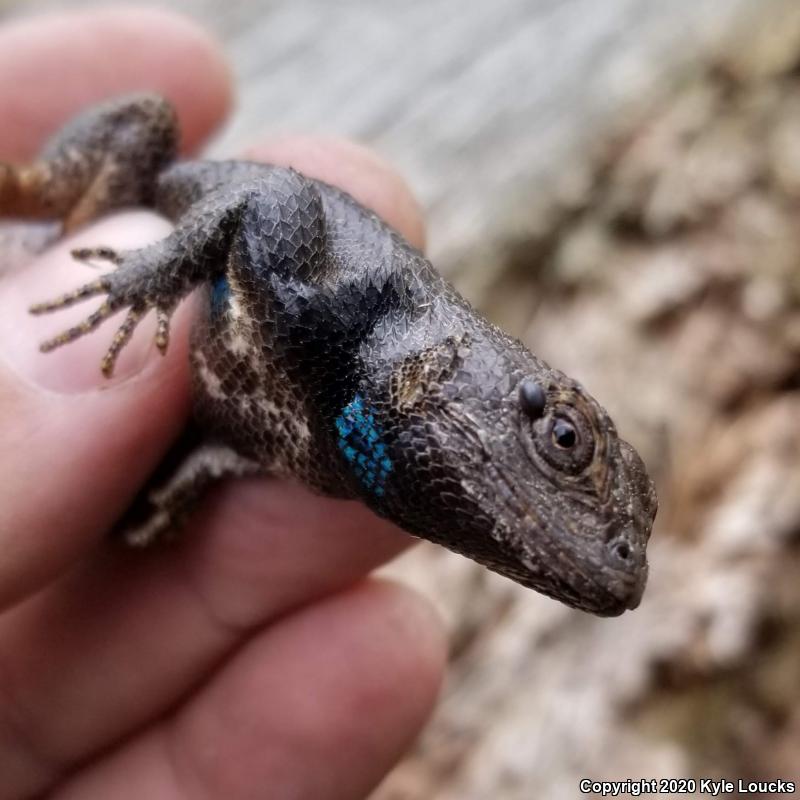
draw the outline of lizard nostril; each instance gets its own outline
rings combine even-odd
[[[615,546],[614,551],[613,551],[617,557],[623,561],[627,561],[631,554],[631,550],[629,545],[625,542],[621,542]]]

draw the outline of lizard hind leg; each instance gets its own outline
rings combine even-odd
[[[21,166],[0,163],[0,215],[31,220],[61,220],[65,231],[70,231],[117,208],[139,205],[152,206],[157,176],[176,155],[178,136],[177,120],[172,106],[160,96],[142,93],[119,98],[92,108],[77,116],[56,134],[33,163]]]
[[[115,530],[127,544],[140,547],[174,538],[180,531],[189,516],[210,487],[224,478],[254,475],[262,471],[257,463],[241,456],[224,444],[202,441],[194,427],[190,426],[177,442],[136,499],[116,525]]]

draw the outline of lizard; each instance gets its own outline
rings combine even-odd
[[[128,543],[142,545],[172,536],[184,523],[207,488],[223,478],[264,474],[298,480],[320,495],[361,500],[410,534],[431,540],[569,606],[602,616],[616,616],[639,605],[648,575],[646,548],[658,505],[654,485],[634,448],[619,436],[609,415],[579,382],[553,368],[475,311],[418,250],[344,191],[285,167],[245,161],[178,160],[179,129],[174,108],[161,96],[143,93],[111,99],[77,114],[29,164],[0,164],[0,216],[13,221],[55,221],[62,236],[112,211],[133,206],[149,207],[173,222],[173,230],[161,240],[137,249],[83,248],[72,251],[77,260],[111,265],[101,277],[29,310],[45,314],[97,297],[101,303],[83,321],[40,345],[46,352],[92,332],[117,312],[127,311],[100,366],[107,378],[138,323],[149,311],[156,314],[155,344],[162,353],[168,348],[170,317],[179,301],[196,290],[202,296],[191,332],[192,421],[118,527]]]

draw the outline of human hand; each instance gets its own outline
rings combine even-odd
[[[364,577],[407,545],[409,538],[359,505],[315,497],[302,488],[271,480],[244,481],[221,488],[208,499],[175,547],[135,553],[107,541],[107,531],[176,436],[188,414],[187,326],[190,307],[176,314],[169,354],[163,359],[152,352],[150,330],[138,333],[113,382],[105,386],[96,367],[114,326],[45,357],[35,351],[48,323],[25,316],[29,304],[82,281],[82,269],[67,254],[76,245],[132,246],[164,234],[165,222],[136,211],[95,225],[0,283],[2,362],[0,366],[0,648],[0,800],[30,797],[177,800],[207,798],[364,798],[400,756],[424,721],[435,699],[444,662],[444,643],[437,619],[422,600],[403,588]],[[71,114],[103,97],[137,89],[158,90],[177,104],[187,150],[195,149],[225,113],[229,97],[227,71],[214,45],[183,20],[152,10],[96,11],[15,23],[0,31],[0,159],[23,161]],[[415,205],[401,181],[371,155],[346,143],[296,138],[263,144],[250,154],[338,184],[372,207],[417,245],[423,236]]]

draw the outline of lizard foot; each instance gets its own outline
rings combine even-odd
[[[13,176],[13,171],[10,165],[0,162],[0,209],[4,209],[4,207],[8,205],[8,197],[10,196]]]
[[[118,269],[50,301],[36,304],[29,309],[32,314],[38,315],[63,309],[97,296],[106,295],[105,299],[98,308],[78,324],[43,342],[40,346],[41,352],[48,352],[71,342],[93,331],[118,311],[127,307],[128,312],[101,361],[101,371],[106,378],[111,377],[119,354],[130,340],[138,323],[151,309],[155,309],[157,316],[155,343],[162,355],[166,353],[169,339],[169,322],[174,303],[167,305],[154,301],[147,293],[148,280],[141,280],[147,274],[136,261],[137,251],[119,252],[107,247],[81,248],[72,251],[73,258],[90,264],[92,260],[102,260],[116,265]]]

